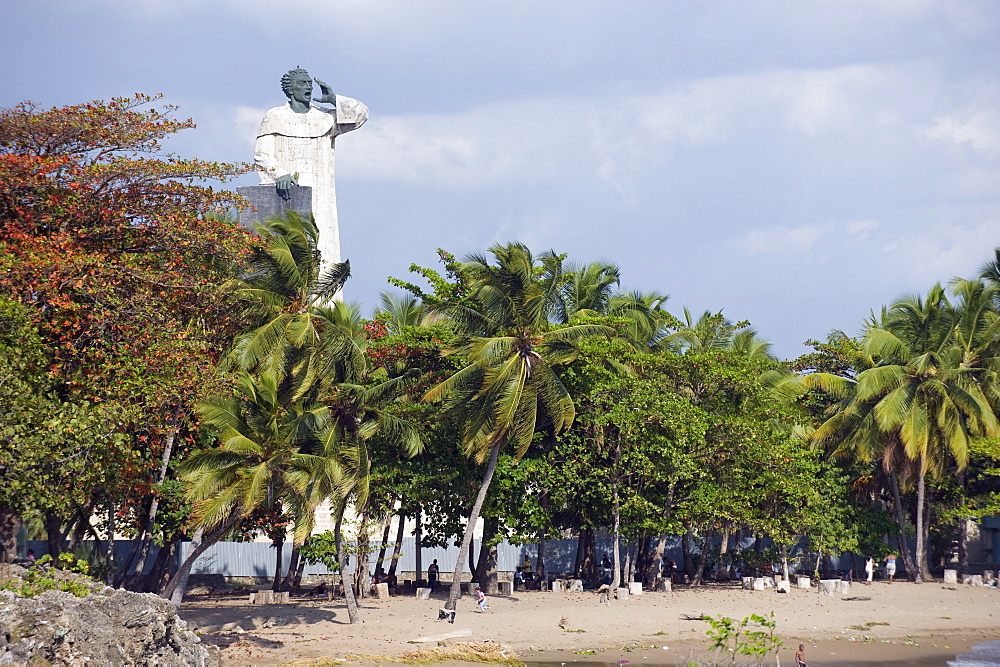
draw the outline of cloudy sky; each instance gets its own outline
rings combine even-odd
[[[839,328],[853,334],[869,311],[904,294],[925,292],[934,282],[973,276],[1000,240],[1000,3],[979,1],[817,0],[595,2],[308,0],[34,0],[4,3],[4,38],[0,42],[0,107],[28,99],[48,107],[139,92],[161,93],[199,126],[178,136],[169,148],[183,155],[226,161],[249,160],[262,111],[282,103],[280,74],[299,65],[372,109],[367,126],[338,140],[338,194],[343,251],[355,270],[347,292],[370,312],[389,275],[406,278],[409,264],[435,265],[437,246],[461,256],[516,239],[539,251],[552,248],[578,261],[607,260],[622,267],[623,288],[669,292],[671,311],[721,310],[733,320],[749,319],[784,358],[805,352],[802,342]],[[249,175],[231,186],[257,182]]]

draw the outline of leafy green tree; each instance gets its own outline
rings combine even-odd
[[[575,415],[573,400],[555,372],[555,367],[572,361],[576,353],[575,342],[588,336],[610,333],[608,328],[589,324],[552,329],[547,319],[556,300],[561,260],[551,252],[536,259],[527,247],[514,243],[489,248],[497,264],[480,255],[471,256],[459,271],[469,287],[467,301],[438,307],[465,342],[455,351],[467,359],[469,364],[425,394],[426,401],[444,400],[447,407],[459,409],[463,417],[462,446],[467,454],[488,465],[471,512],[457,562],[467,561],[473,533],[492,480],[500,450],[505,445],[512,444],[517,455],[525,453],[532,439],[540,411],[551,421],[551,429],[557,433],[571,425]],[[446,608],[455,610],[460,592],[461,568],[457,567]]]
[[[969,442],[977,435],[995,435],[998,422],[978,376],[984,375],[982,365],[968,365],[968,358],[955,343],[955,328],[961,317],[947,300],[943,288],[936,284],[926,299],[915,297],[898,301],[864,333],[864,350],[870,366],[858,374],[856,380],[823,374],[810,375],[810,383],[841,398],[833,414],[813,436],[820,442],[840,442],[839,450],[866,461],[881,457],[887,470],[899,465],[905,481],[912,480],[916,488],[916,519],[915,580],[922,581],[929,577],[926,548],[927,516],[925,509],[927,475],[940,476],[952,460],[960,471],[967,464]]]

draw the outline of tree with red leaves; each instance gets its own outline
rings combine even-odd
[[[162,141],[177,131],[194,127],[193,121],[173,119],[174,106],[150,107],[159,97],[140,95],[48,109],[27,102],[0,112],[0,292],[27,307],[30,324],[38,333],[47,359],[48,382],[54,398],[66,404],[101,406],[103,415],[115,415],[107,427],[123,435],[114,451],[96,444],[73,459],[105,473],[100,482],[84,475],[58,499],[40,491],[37,498],[17,498],[20,510],[45,514],[50,540],[68,521],[89,525],[91,513],[106,509],[111,524],[117,516],[148,540],[156,509],[152,488],[165,479],[179,435],[192,434],[191,404],[211,388],[218,355],[238,329],[221,286],[242,260],[251,237],[225,216],[215,215],[236,203],[232,193],[213,189],[209,184],[246,172],[248,166],[181,158],[162,149]],[[5,476],[32,475],[16,465],[19,448],[45,446],[0,434],[0,451],[12,452]],[[143,516],[124,516],[126,506],[144,507]],[[13,505],[0,484],[0,510]]]

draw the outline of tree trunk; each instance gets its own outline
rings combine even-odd
[[[182,565],[167,584],[160,596],[171,600],[176,606],[180,605],[185,594],[190,571],[196,559],[210,547],[219,541],[241,518],[241,514],[235,510],[224,522],[205,537],[203,528],[198,528],[192,538],[192,549]]]
[[[424,575],[422,561],[422,549],[421,542],[422,538],[421,523],[421,511],[419,505],[415,515],[415,528],[414,532],[415,540],[415,567],[414,580],[417,581],[423,579]]]
[[[918,572],[912,553],[909,548],[906,535],[908,524],[906,520],[899,489],[897,474],[894,471],[890,473],[890,480],[893,494],[895,515],[900,532],[898,539],[898,543],[900,554],[907,572],[907,578],[915,583]]]
[[[487,495],[495,470],[501,443],[498,442],[491,447],[488,464],[467,525],[456,563],[457,563],[445,608],[453,611],[457,609],[457,601],[461,594],[461,587],[462,565],[467,561],[476,524]]]
[[[619,546],[620,536],[620,503],[617,486],[617,482],[612,482],[612,543],[613,559],[612,557],[613,569],[611,586],[612,592],[621,587],[621,559]]]
[[[634,573],[635,555],[637,551],[637,544],[638,540],[633,540],[628,543],[626,551],[626,555],[624,567],[624,585],[627,586],[634,581]]]
[[[790,581],[789,574],[789,570],[787,554],[787,549],[786,545],[782,542],[780,549],[784,579],[787,581]]]
[[[398,523],[395,544],[391,561],[389,567],[388,574],[395,576],[402,553],[403,541],[405,533],[405,523],[406,517],[402,512],[402,507],[398,516]]]
[[[369,551],[370,541],[368,529],[369,525],[369,516],[366,512],[362,512],[356,533],[356,567],[354,578],[358,596],[364,598],[370,597],[371,589],[370,556]]]
[[[152,532],[158,512],[159,500],[159,494],[153,493],[137,555],[134,557],[132,567],[124,567],[125,573],[137,576],[142,574],[152,541]],[[161,458],[161,462],[156,479],[156,485],[162,484],[166,479],[173,450],[179,428],[179,410],[175,409],[174,413],[167,423],[167,430],[164,437],[164,448]]]
[[[663,564],[664,560],[667,535],[666,533],[660,533],[656,540],[656,544],[653,550],[653,563],[657,575],[657,579],[663,578]],[[649,583],[651,587],[655,586],[656,582],[655,580]]]
[[[495,545],[488,546],[495,538],[499,530],[499,518],[491,516],[483,517],[483,534],[481,546],[475,566],[472,570],[473,574],[473,580],[481,585],[487,594],[495,594],[496,590],[492,591],[487,588],[487,581],[490,576],[490,561],[492,561],[495,571],[496,556],[497,550]],[[495,582],[496,574],[494,570],[493,576]]]
[[[48,552],[52,559],[56,559],[62,551],[61,529],[62,521],[61,517],[54,513],[46,513],[44,517],[44,526],[46,531]]]
[[[584,556],[585,543],[584,542],[582,531],[580,531],[577,536],[576,554],[574,558],[573,571],[575,577],[582,578],[581,573],[581,568]]]
[[[546,541],[543,536],[539,541],[537,546],[536,565],[535,577],[544,585],[547,580],[547,576],[545,559],[546,553]]]
[[[166,545],[160,548],[154,561],[149,575],[146,581],[145,592],[157,594],[165,583],[164,576],[168,565],[180,541],[181,540],[177,539]]]
[[[915,583],[921,583],[931,578],[928,568],[928,561],[926,544],[925,500],[926,489],[925,484],[925,474],[922,468],[923,460],[921,456],[921,469],[918,474],[917,489],[916,524],[916,544],[915,555],[917,570]]]
[[[388,541],[391,528],[391,522],[393,514],[392,511],[395,501],[391,498],[390,506],[384,522],[382,537],[379,550],[376,559],[376,570],[380,568],[384,569],[384,562],[388,547]]]
[[[690,582],[690,578],[694,572],[694,562],[691,552],[693,532],[693,528],[689,525],[685,533],[682,538],[682,555],[684,563],[684,570],[685,574],[688,578],[688,582]]]
[[[17,557],[17,536],[21,525],[21,521],[19,516],[11,507],[0,507],[0,563],[9,563]]]
[[[344,508],[339,508],[337,520],[335,526],[335,540],[338,563],[338,567],[344,591],[345,599],[350,623],[355,624],[360,622],[357,600],[354,591],[352,579],[347,573],[347,560],[342,538],[342,528]]]
[[[730,577],[729,574],[729,566],[727,562],[727,554],[729,549],[730,531],[730,525],[727,521],[723,526],[720,543],[718,561],[714,575],[716,580],[721,580],[728,581]]]
[[[300,555],[300,544],[293,542],[293,547],[290,557],[290,561],[288,569],[281,583],[280,590],[287,591],[298,587],[295,579],[299,569]]]
[[[597,566],[596,551],[596,535],[593,528],[588,528],[583,532],[584,548],[584,558],[582,563],[580,576],[585,581],[596,581],[597,577],[596,570]]]
[[[695,574],[691,581],[691,586],[697,586],[703,584],[703,575],[707,560],[707,557],[711,550],[711,543],[713,535],[712,531],[708,531],[705,536],[701,551],[701,556],[700,561],[696,569]]]

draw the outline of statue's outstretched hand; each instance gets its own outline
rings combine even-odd
[[[315,82],[319,85],[322,94],[321,97],[314,97],[313,100],[317,102],[336,104],[336,96],[333,92],[331,86],[317,78],[314,78]]]
[[[279,177],[276,181],[276,188],[278,193],[281,198],[287,200],[291,198],[291,189],[293,185],[297,186],[298,184],[296,179],[293,175],[287,174]]]

